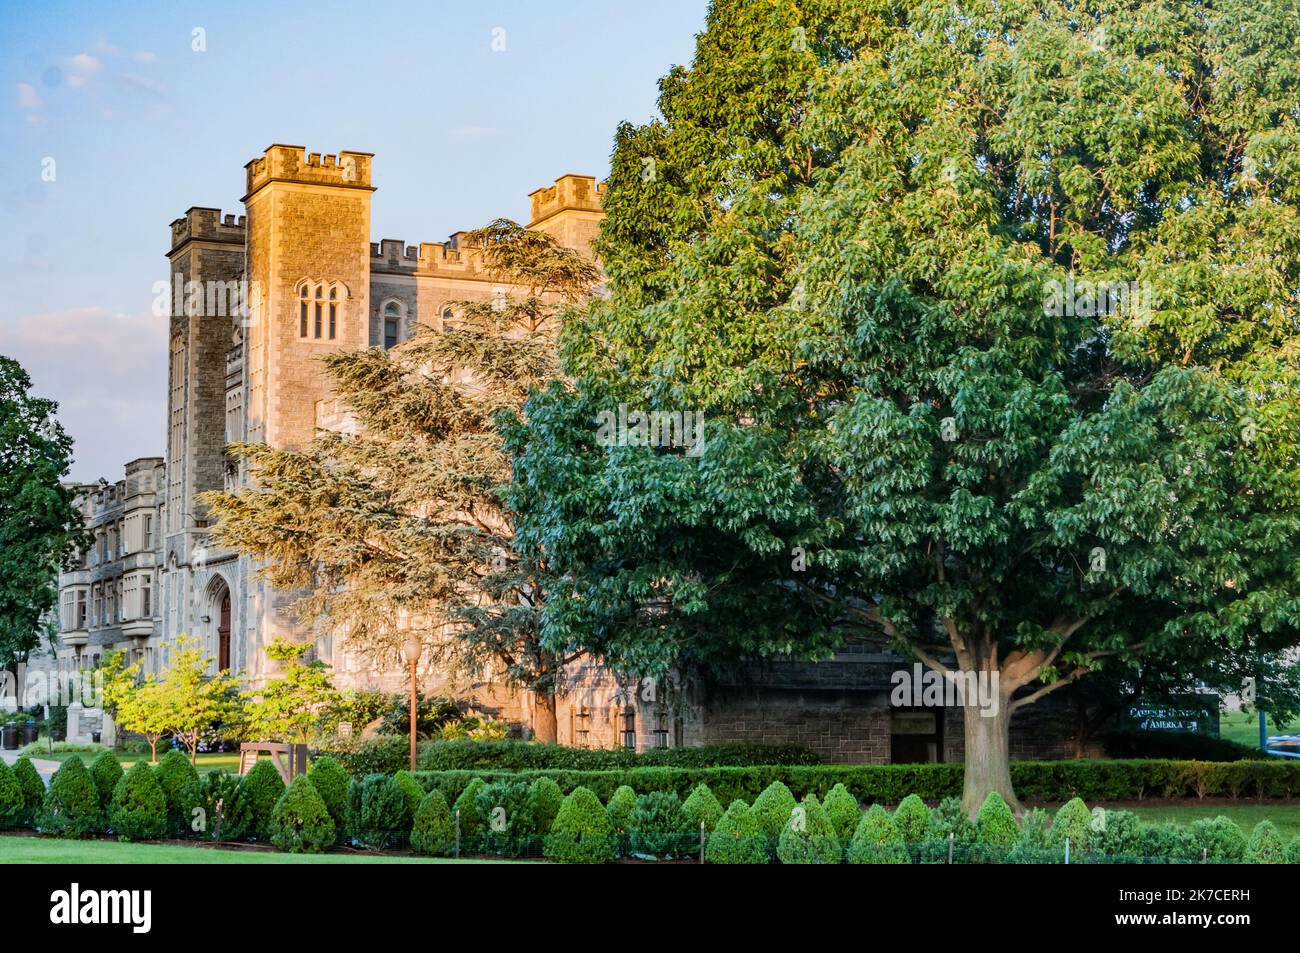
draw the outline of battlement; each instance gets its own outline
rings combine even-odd
[[[530,193],[531,215],[529,227],[533,227],[560,212],[570,210],[601,212],[606,185],[593,177],[573,174],[566,174],[557,179],[553,186],[539,188]]]
[[[408,273],[431,274],[452,272],[462,277],[478,275],[483,269],[481,251],[467,243],[465,231],[454,233],[446,242],[423,242],[418,245],[408,245],[402,240],[385,239],[371,244],[371,271],[379,273]]]
[[[290,182],[374,190],[371,184],[372,153],[341,151],[337,154],[308,153],[304,146],[273,144],[267,148],[263,156],[254,159],[246,164],[247,190],[244,201],[268,184],[275,182]]]
[[[174,251],[189,240],[242,244],[245,239],[246,219],[245,215],[224,214],[218,208],[190,207],[182,218],[178,218],[171,223],[171,246]]]

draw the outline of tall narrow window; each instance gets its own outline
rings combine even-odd
[[[337,308],[337,297],[338,291],[337,287],[331,287],[329,295],[328,314],[328,338],[332,340],[336,338]]]
[[[384,308],[384,349],[389,349],[398,344],[401,313],[400,305],[396,302],[388,302]]]
[[[323,308],[323,288],[317,286],[316,291],[316,301],[314,307],[314,332],[313,336],[317,339],[322,338]]]
[[[308,333],[309,303],[308,298],[310,294],[310,286],[304,285],[300,292],[300,337],[304,338],[308,337]]]

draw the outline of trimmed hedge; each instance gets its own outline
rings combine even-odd
[[[306,774],[296,776],[277,802],[272,812],[270,824],[270,840],[278,849],[292,853],[320,853],[334,844],[336,837],[334,824],[324,801]]]
[[[213,770],[204,774],[185,788],[182,797],[185,815],[189,820],[189,832],[202,839],[221,840],[238,840],[245,834],[240,825],[249,822],[247,817],[240,818],[240,776],[223,770]]]
[[[847,848],[847,861],[852,864],[909,864],[910,860],[903,835],[896,822],[895,817],[877,803],[861,816]]]
[[[157,777],[166,797],[168,814],[168,823],[172,833],[183,834],[189,832],[191,818],[185,815],[185,791],[198,780],[199,776],[188,755],[174,748],[160,759],[155,769]]]
[[[584,785],[605,801],[624,783],[641,794],[669,790],[685,800],[699,783],[706,784],[721,804],[740,799],[751,804],[766,787],[780,780],[798,797],[811,793],[823,798],[837,784],[843,784],[849,793],[862,803],[896,803],[911,793],[929,801],[961,796],[963,768],[958,764],[890,764],[690,768],[644,767],[621,770],[587,771],[558,770],[417,772],[415,776],[427,791],[437,787],[452,802],[474,776],[489,781],[552,778],[565,793]],[[1300,797],[1300,761],[1189,762],[1161,761],[1081,761],[1012,762],[1011,773],[1018,797],[1035,801],[1067,801],[1077,797],[1091,802],[1153,798],[1200,798],[1217,797],[1263,799]]]
[[[682,805],[682,810],[694,831],[703,823],[705,832],[712,832],[724,814],[721,804],[706,784],[701,783],[694,788]]]
[[[349,837],[366,848],[377,849],[405,846],[412,828],[413,818],[407,793],[395,778],[381,774],[370,774],[360,781],[354,781],[348,789],[347,822]]]
[[[351,778],[336,759],[328,756],[323,756],[312,763],[307,775],[323,801],[335,826],[336,841],[341,842],[346,838],[346,811],[348,788],[351,782]]]
[[[111,751],[104,751],[95,758],[91,765],[90,769],[101,803],[101,808],[107,812],[114,797],[117,784],[125,774],[121,765]]]
[[[415,814],[410,843],[411,848],[416,852],[434,856],[448,856],[454,852],[456,845],[454,825],[450,809],[442,793],[438,791],[433,791],[426,795]]]
[[[168,814],[166,796],[155,774],[144,761],[138,761],[117,781],[111,801],[108,816],[111,829],[121,840],[134,841],[162,838],[168,831]]]
[[[19,823],[28,824],[33,823],[41,808],[46,791],[45,783],[29,757],[20,757],[13,766],[14,776],[21,788],[26,811]]]
[[[609,863],[616,857],[616,839],[605,807],[593,792],[583,787],[577,787],[566,796],[550,832],[544,839],[544,853],[547,858],[560,863]]]
[[[836,864],[840,862],[842,849],[824,809],[814,794],[808,794],[795,809],[780,836],[776,854],[783,864]]]
[[[738,800],[732,802],[708,838],[705,853],[707,862],[715,864],[766,864],[769,860],[765,836],[762,832],[749,806]]]
[[[269,840],[272,814],[276,805],[286,789],[283,779],[270,760],[260,760],[240,779],[235,798],[235,808],[231,815],[232,829],[237,830],[242,837],[262,841]]]
[[[608,749],[589,749],[531,742],[455,740],[426,742],[418,749],[417,764],[422,771],[467,770],[611,770],[644,767],[704,768],[717,766],[818,765],[819,759],[810,750],[799,745],[738,743],[647,750],[639,753],[620,748]]]
[[[653,749],[639,753],[621,749],[589,749],[514,740],[495,741],[462,739],[419,743],[416,766],[422,771],[469,770],[480,771],[561,770],[614,770],[656,766],[693,767],[775,765],[813,765],[821,763],[815,754],[801,745],[733,743],[684,748]],[[409,765],[409,743],[404,736],[380,736],[335,744],[330,748],[311,752],[313,757],[333,755],[351,773],[358,776],[375,772],[393,774]]]
[[[62,837],[79,838],[104,829],[104,818],[97,791],[90,773],[79,756],[73,755],[65,761],[55,773],[45,794],[37,822],[40,831]]]
[[[6,762],[0,761],[0,829],[16,826],[22,823],[27,813],[23,790],[13,771]]]

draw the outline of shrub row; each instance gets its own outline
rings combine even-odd
[[[639,753],[624,749],[588,749],[519,741],[463,740],[420,742],[416,761],[421,771],[468,770],[612,770],[656,766],[699,768],[717,766],[792,765],[818,765],[818,756],[803,746],[786,744],[729,743],[690,748],[653,749]],[[356,776],[372,773],[394,773],[409,766],[409,743],[404,737],[380,736],[320,750],[313,755],[331,754]]]
[[[650,767],[595,771],[559,770],[417,772],[416,777],[427,791],[437,788],[452,802],[473,776],[487,781],[530,780],[544,776],[553,779],[565,793],[583,785],[606,801],[624,784],[639,792],[670,791],[685,799],[698,784],[707,784],[723,805],[737,799],[752,802],[766,787],[779,780],[801,797],[808,792],[822,797],[839,783],[859,801],[895,803],[912,793],[931,801],[961,794],[963,766],[956,764],[918,764],[914,765],[865,765],[767,766],[696,768]],[[1148,798],[1290,798],[1300,795],[1300,761],[1180,762],[1154,760],[1114,761],[1015,762],[1011,772],[1017,794],[1025,800],[1064,801],[1077,797],[1090,801],[1137,800]]]

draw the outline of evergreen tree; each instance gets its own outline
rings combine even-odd
[[[349,645],[390,662],[411,632],[426,644],[426,660],[477,674],[487,666],[536,695],[534,734],[543,741],[555,741],[555,691],[566,656],[546,649],[540,640],[539,609],[553,583],[544,557],[521,559],[514,546],[513,514],[498,496],[511,471],[495,421],[502,412],[518,412],[531,392],[556,374],[555,340],[565,308],[583,302],[599,278],[594,264],[542,234],[500,219],[468,236],[465,250],[480,248],[487,274],[517,291],[489,302],[462,302],[444,328],[425,327],[410,341],[395,348],[332,353],[323,359],[335,393],[356,424],[346,432],[322,432],[308,447],[292,451],[247,444],[234,449],[249,464],[250,486],[238,492],[208,494],[220,541],[260,560],[267,578],[280,589],[307,592],[297,605],[302,618],[346,634]]]

